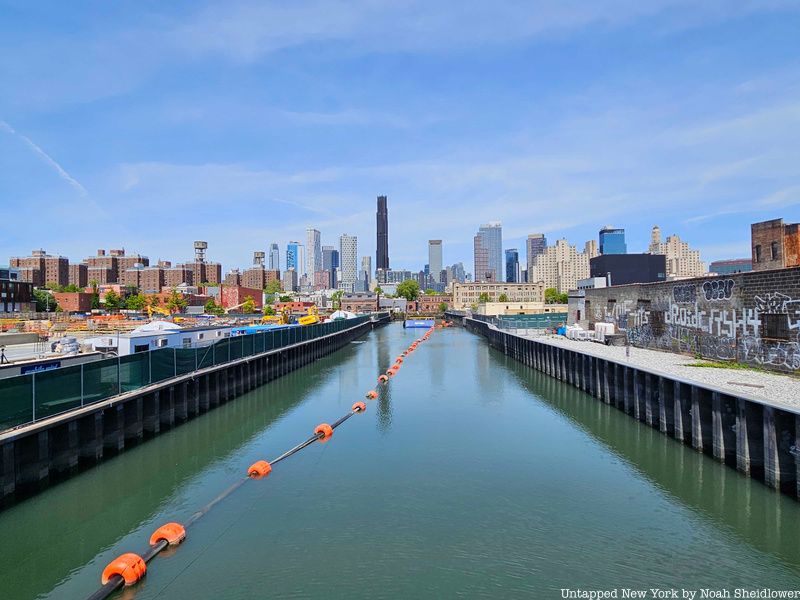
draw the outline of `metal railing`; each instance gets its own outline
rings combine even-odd
[[[191,348],[163,348],[61,368],[0,379],[0,431],[31,423],[101,401],[116,395],[198,370],[315,339],[352,328],[378,319],[381,315],[366,315],[346,320],[331,321],[307,326],[288,327],[226,338],[206,346]]]

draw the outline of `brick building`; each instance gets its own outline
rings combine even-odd
[[[108,253],[103,249],[98,249],[96,256],[86,258],[84,262],[88,265],[88,276],[90,281],[95,280],[102,284],[117,283],[119,278],[119,265],[117,251],[115,250]]]
[[[223,282],[222,271],[222,265],[218,263],[199,261],[178,264],[176,268],[182,268],[192,272],[192,281],[197,285],[206,283],[213,285],[217,285]]]
[[[570,296],[570,322],[591,329],[598,322],[614,323],[617,331],[625,334],[632,345],[697,355],[710,359],[733,360],[770,369],[794,372],[800,371],[800,267],[740,273],[723,276],[711,276],[660,283],[627,285],[583,290],[583,310],[579,306],[581,298]]]
[[[70,263],[69,268],[68,284],[76,286],[80,288],[84,288],[88,286],[88,265],[81,263],[71,264]]]
[[[87,275],[89,283],[94,282],[103,285],[117,283],[117,279],[112,269],[98,266],[89,266],[87,269]]]
[[[752,271],[759,271],[800,266],[800,224],[785,224],[782,218],[751,224]]]
[[[164,270],[164,286],[169,287],[176,287],[184,283],[188,285],[194,285],[194,271],[185,265],[177,265],[177,266]]]
[[[452,288],[453,294],[452,307],[459,310],[479,302],[482,294],[487,294],[490,301],[499,301],[500,296],[504,294],[508,297],[508,302],[544,302],[544,292],[545,286],[544,282],[528,283],[479,283],[470,282],[466,283],[453,283]]]
[[[242,286],[242,278],[239,269],[231,269],[225,276],[224,285],[231,286]]]
[[[279,302],[274,305],[277,312],[287,310],[291,313],[299,314],[298,313],[306,314],[308,309],[316,305],[314,304],[316,303],[304,301],[295,301],[291,302]]]
[[[263,290],[266,285],[267,280],[266,277],[266,270],[261,266],[255,266],[245,270],[242,274],[241,279],[241,286]]]
[[[255,304],[256,309],[261,310],[263,307],[263,294],[261,289],[256,289],[239,286],[222,286],[220,294],[220,303],[222,307],[227,309],[235,307],[243,303],[248,296],[252,298]]]
[[[31,283],[35,286],[43,286],[47,284],[55,284],[61,286],[69,285],[69,262],[66,257],[49,255],[42,249],[32,251],[31,256],[25,257],[11,257],[10,262],[10,267],[18,270],[20,280]]]
[[[417,301],[417,311],[423,313],[438,313],[440,312],[439,308],[442,303],[446,304],[449,309],[453,303],[453,296],[448,294],[443,295],[420,295]]]
[[[142,270],[141,274],[139,287],[141,292],[146,293],[157,293],[166,285],[165,280],[165,269],[159,266],[154,267],[146,267]]]
[[[342,295],[341,302],[341,309],[347,311],[355,313],[369,313],[378,311],[378,295],[369,292],[357,293],[346,293]]]
[[[56,292],[52,294],[61,309],[65,312],[90,312],[92,308],[92,302],[93,294],[85,292]]]

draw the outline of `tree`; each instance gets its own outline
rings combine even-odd
[[[419,283],[416,280],[408,279],[397,285],[397,295],[404,298],[408,301],[414,301],[419,297],[420,291]]]
[[[61,292],[62,290],[62,286],[55,282],[47,282],[43,288],[48,289],[55,292]]]
[[[498,297],[498,301],[501,302],[508,302],[510,301],[508,295],[504,293],[503,293]]]
[[[82,288],[81,288],[74,284],[69,284],[63,288],[63,291],[73,293],[82,291]]]
[[[279,297],[279,302],[291,302],[293,301],[293,297],[288,295],[284,295]]]
[[[274,316],[275,314],[275,310],[272,306],[268,305],[266,305],[263,310],[263,314],[266,316]]]
[[[211,315],[220,316],[224,314],[224,309],[220,306],[216,304],[213,298],[211,298],[204,304],[204,312]]]
[[[379,296],[383,295],[384,291],[383,290],[380,286],[377,286],[375,289],[375,293],[378,297]]]
[[[57,310],[58,306],[55,300],[49,292],[42,289],[33,289],[33,295],[37,312],[49,312]]]
[[[484,292],[482,292],[479,296],[479,300],[478,298],[479,303],[485,303],[489,302],[490,298],[488,293]]]
[[[544,293],[545,299],[545,304],[564,304],[568,303],[568,294],[564,293],[559,293],[556,288],[547,288]]]
[[[188,305],[187,301],[174,287],[170,293],[169,297],[166,304],[166,308],[171,312],[182,312]]]
[[[147,306],[148,302],[147,297],[140,293],[138,293],[128,297],[126,301],[126,308],[130,310],[134,310],[139,311],[143,310]]]
[[[438,306],[439,311],[440,313],[444,313],[448,308],[448,306],[446,302],[441,302]]]
[[[331,297],[332,301],[332,305],[335,310],[339,310],[341,307],[341,300],[344,292],[342,290],[338,290],[333,293]]]
[[[264,289],[267,294],[275,294],[281,291],[281,284],[279,280],[268,281]]]
[[[147,298],[151,307],[156,307],[160,305],[161,303],[161,298],[157,295],[152,295]]]
[[[437,292],[434,290],[430,288],[429,288],[425,290],[425,295],[429,296],[433,296],[437,295]]]
[[[108,311],[114,311],[119,309],[122,303],[122,300],[119,294],[112,289],[110,289],[105,293],[104,302],[105,309]]]
[[[242,304],[241,309],[243,313],[247,314],[255,312],[256,308],[254,300],[252,296],[248,295],[245,298]]]
[[[91,309],[100,309],[99,294],[99,283],[97,279],[91,279],[90,283],[92,291]]]

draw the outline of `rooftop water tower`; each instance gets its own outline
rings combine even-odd
[[[194,241],[195,257],[195,262],[205,262],[206,252],[208,245],[206,241]]]
[[[265,261],[266,253],[262,251],[255,251],[253,255],[253,264],[256,266],[264,267]]]

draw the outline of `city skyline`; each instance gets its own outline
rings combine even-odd
[[[361,238],[362,253],[375,255],[375,194],[387,193],[391,203],[391,264],[403,267],[423,264],[427,239],[443,239],[446,262],[470,262],[475,224],[497,219],[505,223],[504,242],[521,249],[530,231],[577,241],[594,237],[598,226],[609,222],[626,229],[629,251],[644,250],[653,223],[691,243],[707,261],[747,256],[747,224],[777,217],[800,221],[800,183],[793,165],[800,143],[792,133],[799,121],[800,76],[793,67],[800,54],[792,40],[800,23],[796,4],[739,5],[720,10],[697,6],[690,21],[673,2],[661,0],[642,6],[562,8],[549,3],[492,7],[492,25],[486,23],[481,2],[459,12],[445,37],[437,20],[450,12],[444,7],[428,7],[416,22],[417,6],[394,7],[376,16],[366,4],[353,4],[351,27],[334,20],[332,6],[321,0],[319,10],[279,13],[274,5],[199,3],[184,11],[156,6],[146,15],[124,5],[92,17],[85,7],[53,6],[52,19],[40,20],[24,5],[0,25],[7,48],[0,65],[15,83],[0,99],[0,178],[5,205],[14,209],[16,224],[0,242],[0,256],[11,256],[41,245],[72,257],[86,254],[85,237],[96,235],[95,246],[127,248],[161,258],[199,238],[208,240],[222,264],[244,266],[251,250],[300,238],[310,222],[332,240],[344,230]],[[168,238],[148,224],[179,214],[181,223]],[[247,219],[231,205],[257,207],[267,218]],[[54,42],[45,48],[30,44],[37,35]],[[291,74],[311,72],[315,84]],[[311,18],[313,34],[297,25]]]

